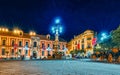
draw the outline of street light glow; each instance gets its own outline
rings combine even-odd
[[[60,19],[58,17],[55,21],[56,24],[60,23]]]
[[[55,33],[55,27],[52,27],[52,32]]]
[[[109,35],[107,33],[103,32],[102,34],[101,32],[101,36],[100,40],[103,41],[104,41],[104,40],[109,38]]]
[[[63,30],[61,26],[59,29],[60,34],[61,32],[62,34],[62,30]]]
[[[57,18],[54,19],[54,24],[51,28],[52,33],[59,34],[63,32],[63,29],[61,25],[61,19],[57,17]]]

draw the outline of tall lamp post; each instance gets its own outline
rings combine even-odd
[[[52,31],[55,35],[55,40],[54,47],[56,54],[58,52],[59,48],[59,36],[62,32],[63,29],[61,25],[61,20],[58,18],[56,18],[54,22],[55,23],[53,27],[52,25]]]

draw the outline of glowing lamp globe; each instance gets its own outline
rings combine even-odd
[[[52,29],[52,33],[55,33],[55,27],[52,27],[51,31]]]
[[[60,23],[60,19],[58,17],[55,21],[56,24]]]
[[[63,28],[61,27],[59,27],[59,32],[62,33]]]

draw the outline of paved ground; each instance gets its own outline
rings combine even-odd
[[[16,61],[0,62],[0,75],[120,75],[120,65],[112,64],[99,63],[93,62],[86,62],[86,60],[55,60],[57,61],[53,60],[38,60],[40,61],[36,60],[38,61]]]

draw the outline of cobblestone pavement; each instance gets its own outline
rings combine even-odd
[[[95,62],[88,62],[81,60],[38,60],[34,61],[0,61],[0,75],[120,75],[120,65],[112,64],[99,63]]]

